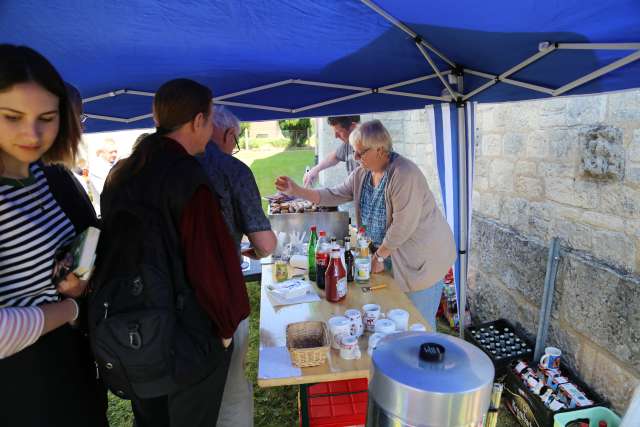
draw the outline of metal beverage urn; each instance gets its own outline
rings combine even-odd
[[[494,377],[494,368],[490,359],[480,349],[458,338],[437,333],[415,332],[405,332],[388,335],[380,341],[373,352],[370,376],[367,426],[453,427],[481,427],[489,407]]]

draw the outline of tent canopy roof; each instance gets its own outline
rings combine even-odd
[[[364,2],[353,0],[312,0],[174,1],[137,0],[110,2],[74,0],[65,1],[9,0],[0,4],[0,32],[3,42],[32,46],[50,59],[68,81],[80,88],[88,114],[129,119],[150,114],[151,95],[165,80],[186,76],[212,87],[216,101],[230,103],[241,120],[262,120],[288,117],[315,116],[420,108],[441,98],[444,86],[411,37]],[[632,43],[640,43],[640,3],[635,0],[571,0],[475,1],[377,0],[376,4],[440,51],[450,64],[496,76],[539,52],[539,43]],[[508,77],[514,80],[554,90],[600,68],[640,50],[640,45],[631,45],[625,50],[556,50]],[[640,87],[640,61],[635,61],[562,94],[584,94]],[[551,94],[499,81],[469,99],[481,102],[499,102],[547,97]],[[151,119],[114,121],[93,118],[88,121],[89,132],[151,126]],[[463,94],[468,94],[493,79],[465,72]],[[431,78],[387,90],[415,93],[421,98],[382,93],[385,86],[424,76]],[[440,71],[451,71],[451,65],[428,49],[424,49]],[[273,88],[227,97],[230,94],[276,83]],[[306,80],[354,87],[332,87],[304,84]],[[270,109],[239,107],[238,103],[274,107]],[[325,101],[352,96],[344,101],[313,107]],[[115,96],[91,98],[112,92]]]

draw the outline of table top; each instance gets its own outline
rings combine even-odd
[[[369,303],[379,304],[384,312],[394,308],[402,308],[410,313],[409,324],[420,322],[430,331],[430,326],[411,302],[404,292],[397,288],[393,279],[388,273],[373,275],[369,284],[363,285],[349,282],[347,297],[339,303],[331,303],[325,299],[324,291],[314,287],[321,299],[315,302],[274,307],[265,287],[274,282],[273,265],[263,265],[261,285],[260,334],[258,385],[262,387],[303,384],[360,378],[368,377],[371,359],[367,352],[369,332],[365,332],[359,339],[361,358],[356,360],[346,360],[341,358],[337,349],[331,349],[326,362],[320,366],[305,368],[297,368],[291,363],[286,344],[286,326],[290,323],[311,320],[319,320],[327,322],[330,317],[343,314],[347,309],[354,308],[361,310],[363,305]],[[385,283],[386,288],[364,293],[361,288],[368,285],[373,286]]]

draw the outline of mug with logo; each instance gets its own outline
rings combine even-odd
[[[349,309],[345,311],[344,316],[350,320],[351,324],[351,335],[357,338],[361,336],[364,330],[362,318],[360,311],[356,309]]]
[[[363,321],[366,331],[373,332],[375,328],[375,323],[380,317],[381,313],[381,309],[380,305],[376,304],[365,304],[363,307]]]
[[[391,320],[395,323],[397,331],[405,331],[408,329],[409,315],[407,311],[403,309],[395,308],[387,312],[387,318]]]
[[[561,350],[555,347],[546,347],[544,355],[540,358],[540,366],[545,369],[552,370],[556,370],[560,368],[560,359],[562,354]]]
[[[344,316],[336,316],[329,319],[328,323],[331,337],[331,347],[338,350],[340,349],[340,344],[344,336],[350,335],[351,327],[351,323],[349,319]]]

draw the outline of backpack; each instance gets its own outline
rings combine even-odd
[[[220,338],[215,334],[211,320],[199,304],[186,276],[179,238],[171,211],[173,204],[164,202],[163,192],[169,191],[165,184],[175,178],[175,173],[163,172],[164,176],[141,176],[121,189],[106,189],[103,193],[103,228],[97,251],[96,268],[91,278],[88,314],[91,342],[99,370],[106,384],[120,398],[151,398],[170,394],[185,385],[196,383],[210,374],[221,361],[224,351]],[[170,166],[159,170],[174,171],[181,169]]]

